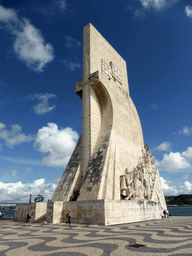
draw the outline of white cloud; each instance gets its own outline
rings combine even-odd
[[[53,123],[48,123],[48,127],[43,127],[38,131],[35,142],[35,146],[40,152],[45,153],[49,153],[44,159],[43,157],[42,163],[55,167],[65,167],[68,162],[73,151],[76,145],[78,138],[79,137],[77,133],[70,128],[68,127],[64,129],[59,130],[57,125]]]
[[[177,190],[175,185],[171,184],[169,184],[171,183],[167,181],[162,177],[160,177],[160,179],[162,187],[164,194],[164,195],[168,196],[169,195],[176,195],[178,194],[178,190]]]
[[[133,12],[135,17],[142,17],[146,16],[146,14],[144,10],[142,9],[138,9]]]
[[[0,22],[4,23],[7,30],[14,36],[15,40],[13,44],[13,48],[18,58],[26,62],[27,66],[32,68],[36,71],[42,72],[45,65],[53,60],[54,58],[53,46],[50,44],[46,44],[42,35],[40,31],[32,25],[30,23],[27,19],[20,20],[17,16],[16,10],[11,9],[7,9],[1,6],[0,7]]]
[[[143,8],[148,9],[152,8],[153,9],[157,11],[164,9],[165,7],[169,7],[174,4],[178,2],[180,0],[140,0],[140,2]]]
[[[187,126],[181,128],[183,129],[178,132],[181,134],[190,135],[192,132],[192,128],[191,128]]]
[[[163,151],[171,151],[171,143],[164,141],[166,142],[161,143],[156,149],[156,150]]]
[[[0,124],[0,130],[5,128],[6,127],[5,124],[1,123]]]
[[[44,40],[40,32],[41,31],[37,29],[32,25],[25,19],[23,25],[23,31],[17,31],[16,34],[16,39],[14,43],[14,49],[19,58],[27,63],[27,66],[31,67],[35,70],[39,71],[43,71],[43,67],[48,63],[52,61],[54,57],[53,50],[53,48],[51,44],[44,44]]]
[[[65,46],[69,48],[76,47],[80,47],[81,46],[81,42],[76,40],[76,39],[73,38],[69,36],[64,37],[67,39]]]
[[[80,62],[75,60],[76,61],[65,60],[64,58],[63,62],[67,67],[68,68],[72,71],[76,68],[80,68],[81,66]]]
[[[141,3],[144,8],[151,8],[151,7],[158,10],[166,6],[166,4],[167,4],[165,0],[140,0]]]
[[[185,11],[188,17],[192,18],[192,6],[186,6],[185,9]]]
[[[51,98],[55,98],[56,96],[55,94],[47,93],[43,94],[38,94],[30,96],[33,99],[38,99],[39,101],[39,103],[35,106],[34,107],[35,113],[36,113],[40,115],[42,115],[51,111],[55,108],[55,105],[51,106],[49,106],[48,100]]]
[[[10,126],[12,127],[10,131],[5,129],[7,127],[2,123],[0,123],[0,139],[4,139],[6,144],[7,145],[11,147],[17,144],[18,144],[31,141],[35,138],[31,135],[25,135],[23,132],[22,134],[22,129],[18,124],[12,125]]]
[[[66,1],[64,0],[59,0],[55,2],[55,5],[59,7],[60,9],[65,10],[67,6]]]
[[[192,183],[188,182],[190,181],[185,181],[184,183],[187,189],[188,193],[191,193],[192,191]]]
[[[2,22],[6,22],[15,21],[13,22],[17,21],[18,17],[17,19],[17,15],[16,12],[12,9],[7,9],[2,6],[0,6],[0,21]]]
[[[53,183],[51,183],[45,184],[45,179],[38,179],[40,180],[36,180],[32,183],[22,184],[21,181],[20,181],[16,183],[6,183],[0,182],[0,202],[17,202],[28,203],[29,201],[29,195],[32,194],[32,201],[33,201],[35,197],[39,194],[43,196],[45,200],[46,201],[51,198],[55,190],[57,185]]]
[[[186,151],[182,152],[182,156],[186,158],[187,160],[191,162],[192,160],[192,147],[188,147]]]
[[[18,178],[17,172],[18,171],[14,170],[11,172],[11,176],[14,178]]]
[[[192,183],[191,183],[188,181],[186,181],[182,183],[176,184],[173,182],[168,181],[166,180],[162,177],[160,177],[162,188],[165,196],[172,196],[172,195],[174,196],[182,194],[191,194],[192,192]]]
[[[40,8],[39,7],[35,8],[35,10],[40,12],[44,15],[42,16],[51,16],[56,15],[56,13],[60,12],[64,12],[67,8],[67,1],[65,0],[51,0],[53,1],[45,2],[47,4],[42,6],[44,7]]]
[[[59,183],[59,182],[61,178],[60,176],[60,178],[56,178],[54,181],[55,183]]]
[[[189,174],[185,174],[182,178],[182,180],[188,180],[188,179],[190,175]]]
[[[28,166],[25,170],[26,173],[28,173],[32,170],[31,166],[29,169]]]
[[[177,171],[184,169],[192,168],[191,167],[191,165],[189,161],[183,157],[181,153],[177,152],[176,153],[172,152],[168,153],[170,154],[165,154],[162,161],[156,161],[156,164],[158,168],[162,168],[163,170],[172,172]]]

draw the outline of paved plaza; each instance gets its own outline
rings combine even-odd
[[[81,256],[88,255],[95,256],[100,255],[104,256],[111,255],[115,256],[118,255],[178,255],[192,255],[192,217],[169,217],[171,218],[144,222],[118,225],[114,226],[105,226],[78,224],[73,224],[69,226],[64,223],[60,224],[33,223],[27,226],[23,223],[9,220],[0,220],[0,255],[15,256],[31,255],[36,256],[42,255],[57,256]]]

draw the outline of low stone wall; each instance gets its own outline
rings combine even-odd
[[[89,201],[61,202],[56,201],[52,202],[49,202],[47,206],[47,216],[46,218],[48,223],[62,223],[67,221],[67,219],[66,215],[69,210],[71,210],[71,214],[72,220],[73,223],[77,223],[96,224],[103,224],[104,226],[104,200],[97,200],[93,201]]]
[[[16,204],[15,213],[15,218],[13,218],[17,221],[26,221],[26,218],[29,211],[31,212],[31,221],[33,221],[35,216],[35,203],[30,203],[32,204],[26,203],[19,203],[21,204]]]
[[[67,220],[67,218],[65,217],[68,211],[71,210],[72,222],[76,223],[95,224],[104,225],[105,223],[104,204],[104,200],[92,200],[90,201],[84,201],[68,202],[64,202],[64,216]]]
[[[29,211],[31,212],[31,221],[35,221],[39,219],[40,219],[46,215],[47,209],[47,202],[40,202],[36,203],[24,203],[16,204],[15,213],[14,221],[26,221],[26,218]]]
[[[3,220],[14,220],[14,216],[2,216],[0,219],[0,221]]]
[[[130,201],[124,200],[108,200],[110,201],[105,200],[105,225],[111,225],[127,223],[135,222],[144,221],[148,220],[161,219],[161,212],[158,203],[152,201],[140,200],[135,201],[129,200]]]

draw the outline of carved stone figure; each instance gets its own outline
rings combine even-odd
[[[133,188],[133,172],[129,172],[128,168],[126,168],[125,171],[125,175],[121,176],[121,184],[120,182],[121,195],[123,198],[124,199],[129,200],[135,193],[134,189]]]
[[[144,192],[144,198],[148,200],[150,199],[150,181],[149,183],[150,178],[148,174],[148,172],[145,172],[144,180],[143,184],[144,184],[145,191]]]
[[[133,181],[134,185],[135,195],[135,199],[144,199],[144,187],[141,181],[139,176],[139,172],[136,172],[134,178],[134,183]]]

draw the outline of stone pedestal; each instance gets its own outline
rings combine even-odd
[[[61,223],[67,221],[66,215],[69,210],[71,210],[72,223],[91,224],[106,225],[110,225],[128,223],[142,221],[157,219],[161,219],[161,213],[160,204],[152,201],[148,201],[144,200],[143,201],[137,200],[133,201],[123,200],[89,200],[91,201],[67,202],[53,202],[48,204],[47,213],[47,222],[52,223]]]

